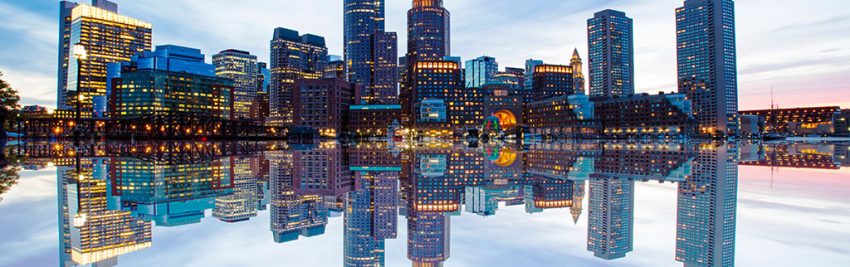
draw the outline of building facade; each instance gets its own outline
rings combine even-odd
[[[588,20],[588,36],[590,79],[590,97],[608,97],[634,94],[634,54],[633,31],[633,21],[622,12],[613,10],[606,10],[595,13],[594,17]]]
[[[525,124],[530,128],[531,134],[539,135],[543,137],[565,137],[596,136],[598,133],[598,126],[594,121],[595,116],[594,103],[590,101],[586,95],[563,95],[525,104],[524,115]]]
[[[834,123],[836,114],[840,114],[841,108],[837,106],[830,106],[828,107],[814,107],[800,108],[780,109],[758,110],[740,111],[739,114],[744,115],[754,115],[764,119],[764,131],[769,133],[802,134],[822,132],[827,134],[835,132],[836,128],[840,128]]]
[[[113,86],[110,90],[109,108],[106,112],[114,118],[130,119],[150,115],[171,115],[182,114],[197,117],[229,120],[233,118],[233,82],[229,79],[216,77],[214,65],[204,63],[205,56],[197,49],[164,44],[152,52],[144,52],[132,57],[131,61],[110,64],[110,77],[121,77],[111,80]]]
[[[301,35],[296,31],[284,28],[276,28],[271,43],[270,68],[271,76],[269,97],[270,107],[270,116],[267,120],[267,125],[278,126],[292,125],[293,119],[292,93],[295,82],[301,79],[317,79],[324,76],[328,53],[324,38],[319,36],[309,34]]]
[[[353,105],[349,107],[349,117],[346,130],[354,136],[362,137],[377,136],[386,136],[390,125],[394,123],[400,123],[401,111],[401,105]]]
[[[554,65],[545,64],[535,66],[533,87],[529,95],[526,100],[528,102],[559,96],[577,94],[573,77],[573,71],[570,66],[560,65]]]
[[[127,61],[137,53],[150,50],[152,27],[150,23],[118,14],[116,5],[108,1],[93,1],[94,6],[63,1],[60,4],[60,23],[59,68],[57,106],[61,109],[74,108],[78,100],[84,108],[90,108],[94,97],[98,96],[105,97],[107,93],[107,64],[115,62]]]
[[[233,49],[229,49],[212,56],[212,61],[215,66],[216,72],[216,76],[226,78],[233,80],[234,91],[233,94],[233,109],[234,119],[258,119],[251,113],[252,105],[257,102],[258,84],[258,78],[260,74],[259,66],[257,62],[257,57],[248,52]]]
[[[676,10],[677,28],[677,52],[679,93],[685,94],[693,101],[694,115],[699,123],[700,133],[707,135],[734,135],[737,128],[738,97],[737,65],[734,8],[734,0],[686,0],[683,6]]]
[[[297,126],[309,127],[318,132],[320,136],[327,137],[337,137],[343,133],[348,119],[348,115],[349,107],[353,104],[355,91],[357,86],[340,79],[302,79],[297,82],[293,91],[294,119],[294,125]]]
[[[609,137],[652,136],[684,136],[696,133],[696,123],[692,114],[691,101],[682,94],[662,94],[656,95],[641,94],[627,96],[595,99],[595,117],[602,129],[602,134]]]
[[[499,69],[498,63],[495,58],[487,56],[482,56],[465,62],[465,87],[470,88],[475,87],[480,88],[485,84],[493,80]]]

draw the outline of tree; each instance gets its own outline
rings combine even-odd
[[[0,131],[0,138],[2,138],[2,142],[5,143],[6,135],[6,129],[8,118],[14,114],[16,114],[20,107],[19,106],[20,97],[17,90],[13,89],[10,84],[2,79],[3,74],[0,71],[0,124],[3,127]]]

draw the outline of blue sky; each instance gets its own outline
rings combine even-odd
[[[502,66],[521,67],[526,58],[542,59],[552,63],[567,63],[574,47],[586,57],[586,21],[594,12],[608,8],[623,10],[635,20],[636,81],[639,92],[675,91],[676,78],[674,9],[683,3],[678,0],[447,0],[446,5],[452,14],[452,54],[466,59],[483,55],[495,56]],[[850,3],[845,0],[737,0],[736,5],[741,109],[769,108],[771,86],[775,87],[776,101],[782,107],[825,105],[850,105],[850,34]],[[280,1],[254,0],[233,1],[227,0],[188,1],[170,0],[118,1],[120,13],[153,23],[153,45],[176,44],[200,48],[209,56],[225,49],[234,48],[250,51],[264,61],[268,59],[268,44],[274,28],[281,26],[326,37],[331,54],[342,54],[342,0]],[[55,88],[58,33],[58,0],[0,0],[0,44],[0,68],[9,82],[22,93],[22,104],[55,105]],[[387,28],[400,34],[400,54],[406,50],[406,11],[411,5],[409,0],[387,0]]]

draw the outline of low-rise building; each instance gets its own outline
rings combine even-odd
[[[765,132],[774,133],[783,133],[797,135],[815,133],[819,131],[829,131],[832,126],[835,114],[840,112],[840,108],[836,106],[830,107],[815,107],[782,109],[754,110],[744,111],[740,111],[739,114],[746,115],[755,115],[764,118],[765,122]]]
[[[293,93],[294,121],[294,127],[305,127],[317,132],[321,137],[336,137],[345,131],[345,125],[348,121],[348,114],[349,108],[353,103],[357,85],[335,78],[327,78],[323,79],[303,79],[296,82]]]
[[[607,137],[620,138],[643,136],[679,136],[695,134],[696,123],[692,114],[691,101],[682,94],[661,94],[656,95],[643,94],[595,99],[595,118],[602,128],[602,134]]]
[[[386,136],[389,126],[394,123],[399,123],[399,119],[401,115],[401,105],[353,105],[349,107],[349,116],[347,130],[352,136],[361,137]]]
[[[565,137],[590,137],[598,135],[599,131],[598,124],[594,122],[595,114],[594,103],[590,101],[586,95],[563,95],[525,104],[524,117],[526,125],[528,126],[531,134],[554,138]]]

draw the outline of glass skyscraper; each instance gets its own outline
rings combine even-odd
[[[486,56],[483,56],[478,58],[466,61],[465,78],[465,88],[480,88],[485,84],[493,80],[494,77],[498,71],[499,66],[495,58]]]
[[[678,80],[679,92],[687,95],[693,102],[694,115],[699,123],[701,133],[706,134],[722,133],[727,134],[734,134],[737,128],[738,96],[734,2],[730,0],[686,0],[683,7],[676,9]]]
[[[608,260],[626,257],[627,253],[633,250],[634,193],[634,181],[621,177],[614,177],[593,174],[590,180],[590,189],[588,235],[587,249],[599,258]]]
[[[78,91],[83,97],[81,102],[83,106],[90,107],[94,96],[105,96],[107,92],[107,63],[126,61],[139,52],[151,50],[151,36],[152,28],[151,24],[140,20],[117,14],[117,5],[108,1],[93,1],[93,6],[72,3],[64,1],[60,3],[60,33],[57,107],[66,109],[74,106],[77,100]],[[77,60],[73,54],[76,44],[85,49],[85,57]]]
[[[384,0],[344,0],[344,31],[345,69],[347,80],[360,86],[358,94],[360,102],[369,103],[377,102],[382,103],[393,102],[397,97],[397,85],[398,81],[397,68],[398,57],[397,52],[397,38],[395,33],[385,32]]]
[[[253,104],[257,102],[259,67],[257,63],[257,57],[245,51],[229,49],[212,56],[212,61],[216,69],[216,76],[226,78],[233,80],[234,91],[233,92],[233,109],[234,119],[255,119],[251,112]]]
[[[293,121],[292,93],[294,84],[298,79],[314,79],[321,78],[324,74],[328,58],[328,50],[326,46],[324,37],[309,34],[301,35],[296,31],[284,28],[276,28],[270,44],[270,65],[271,75],[269,100],[270,104],[270,117],[266,123],[273,126],[291,125]]]
[[[623,12],[611,10],[605,10],[596,13],[593,18],[588,20],[588,36],[590,79],[590,97],[607,97],[634,94],[634,60],[633,27],[632,19],[627,17]]]

